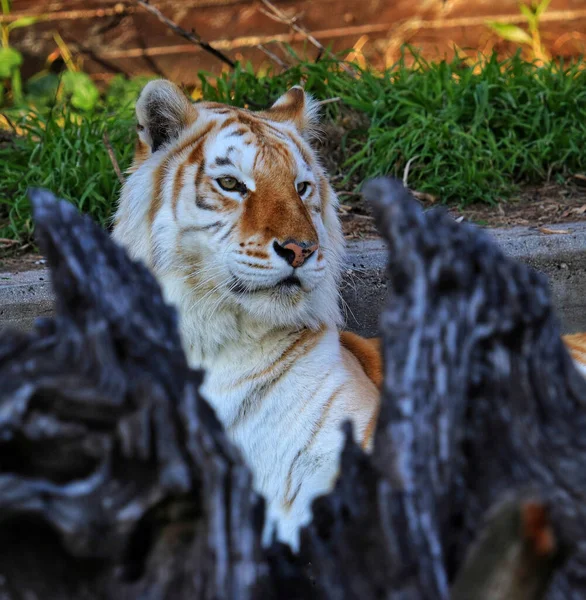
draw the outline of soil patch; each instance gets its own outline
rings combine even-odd
[[[449,212],[457,219],[469,221],[483,227],[498,228],[502,227],[525,226],[540,228],[547,224],[560,224],[586,220],[586,189],[575,185],[546,184],[542,186],[528,187],[522,190],[517,197],[493,206],[482,204],[476,204],[463,208],[449,207]],[[357,239],[377,237],[376,226],[367,206],[359,195],[353,195],[351,204],[342,204],[341,215],[345,235],[349,239]],[[420,200],[424,208],[431,208],[439,204],[428,200]]]
[[[41,255],[31,252],[27,253],[22,253],[4,257],[0,255],[0,273],[11,273],[16,274],[27,271],[47,269],[46,262]]]

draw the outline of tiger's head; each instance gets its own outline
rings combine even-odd
[[[115,221],[114,236],[136,258],[145,261],[159,279],[168,300],[178,305],[183,319],[190,310],[197,310],[200,320],[222,311],[242,314],[269,325],[315,327],[340,324],[338,288],[343,241],[335,196],[310,144],[316,125],[317,105],[299,86],[289,90],[267,110],[256,112],[208,102],[192,104],[175,85],[162,79],[146,84],[136,105],[138,137],[134,162],[123,188]]]

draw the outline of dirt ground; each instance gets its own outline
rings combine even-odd
[[[540,228],[547,224],[558,224],[586,220],[586,187],[569,183],[568,185],[548,184],[523,189],[518,197],[494,206],[479,204],[460,209],[456,208],[448,209],[454,218],[471,222],[483,227],[501,227],[524,226]],[[354,197],[352,204],[342,204],[341,215],[346,239],[361,239],[377,236],[376,228],[367,208],[358,197]],[[436,203],[424,198],[419,199],[425,208],[432,208]]]
[[[22,254],[14,254],[10,256],[2,256],[2,250],[0,250],[0,273],[18,273],[26,271],[46,269],[46,262],[43,257],[36,253],[29,252]],[[0,275],[0,286],[2,283]]]

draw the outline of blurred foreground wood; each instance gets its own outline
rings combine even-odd
[[[302,532],[301,551],[296,557],[284,545],[260,546],[264,502],[253,492],[251,474],[198,390],[202,375],[189,369],[181,350],[174,311],[164,304],[157,284],[144,267],[134,263],[96,225],[44,191],[32,192],[37,238],[52,269],[57,318],[41,322],[32,334],[4,333],[0,339],[0,591],[7,600],[34,597],[46,599],[341,598],[444,599],[484,599],[583,598],[586,593],[585,542],[585,382],[575,370],[560,339],[544,277],[504,257],[485,233],[439,212],[424,213],[398,182],[378,180],[365,187],[389,247],[390,295],[381,322],[385,359],[385,386],[372,456],[366,456],[354,442],[349,427],[342,457],[342,475],[332,493],[314,502],[314,521]]]

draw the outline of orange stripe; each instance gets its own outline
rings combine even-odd
[[[185,167],[185,163],[182,163],[179,167],[176,173],[173,185],[172,200],[172,208],[174,217],[177,218],[177,206],[179,197],[183,184],[183,180]]]
[[[145,143],[137,135],[135,146],[135,150],[132,164],[130,170],[135,171],[146,159],[150,154],[150,147]]]
[[[203,146],[205,139],[204,137],[212,128],[207,128],[198,139],[195,146],[190,153],[186,161],[180,165],[176,174],[173,187],[172,206],[174,216],[177,217],[176,212],[179,196],[183,182],[183,178],[185,167],[189,164],[198,164],[202,162],[203,156]]]
[[[312,158],[307,149],[307,148],[301,139],[295,138],[297,137],[288,133],[288,136],[297,148],[301,156],[310,168],[313,166],[313,162]]]
[[[244,263],[240,263],[249,267],[257,269],[271,269],[272,267],[264,265],[246,262]]]
[[[299,451],[291,462],[290,468],[287,475],[286,482],[284,497],[284,502],[283,506],[286,510],[290,510],[294,501],[298,495],[300,488],[300,484],[297,488],[295,494],[291,497],[291,491],[293,471],[296,464],[299,459],[302,455],[305,450],[305,448]]]
[[[562,336],[562,339],[571,354],[573,359],[582,364],[586,365],[586,333],[578,333],[576,334],[571,334]]]
[[[271,391],[278,383],[290,370],[297,361],[299,359],[308,354],[317,344],[325,331],[316,332],[305,330],[302,332],[301,336],[282,353],[270,366],[266,368],[260,373],[246,376],[238,380],[235,385],[260,379],[268,378],[267,380],[259,382],[256,390],[249,394],[246,400],[241,405],[235,422],[240,422],[259,411],[264,401],[269,395]],[[299,348],[297,352],[294,351]]]
[[[298,460],[307,452],[314,442],[318,434],[325,423],[328,414],[336,399],[346,384],[344,382],[334,390],[322,408],[322,412],[311,437],[302,449],[297,453],[290,466],[286,480],[286,485],[285,489],[283,506],[285,510],[290,510],[300,490],[301,483],[297,488],[294,494],[291,496],[291,490],[293,471]]]
[[[263,251],[248,250],[244,251],[244,252],[240,251],[239,254],[245,254],[248,256],[260,258],[264,259],[268,258],[268,253]]]
[[[330,188],[328,181],[326,177],[322,175],[319,180],[319,191],[321,203],[321,211],[325,213],[327,209],[327,207],[331,202]]]
[[[326,384],[331,374],[332,370],[331,367],[323,376],[323,377],[314,391],[304,402],[298,409],[298,416],[305,411],[307,407],[311,404],[316,396],[320,393],[322,389]]]
[[[176,147],[171,149],[171,152],[168,158],[172,158],[178,154],[182,152],[191,145],[197,142],[211,132],[212,129],[216,126],[217,122],[211,122],[206,125],[203,129],[196,132],[193,135]]]
[[[153,175],[153,194],[147,216],[149,224],[152,226],[156,215],[160,209],[162,204],[162,193],[163,181],[168,163],[170,159],[165,159],[156,168]]]
[[[280,365],[300,346],[307,343],[301,350],[301,351],[293,356],[291,362],[298,358],[304,356],[315,347],[325,332],[325,330],[321,330],[317,332],[307,329],[303,329],[296,340],[285,349],[274,362],[259,373],[243,377],[237,381],[235,385],[237,385],[257,379],[261,379],[273,373],[279,365]]]
[[[170,153],[165,157],[155,170],[154,175],[153,195],[148,213],[148,221],[151,226],[156,216],[162,205],[163,200],[162,195],[162,185],[166,170],[172,159],[191,145],[202,139],[215,127],[216,123],[208,123],[204,128],[177,146],[170,149]]]
[[[189,155],[187,159],[187,164],[201,164],[203,157],[203,145],[205,140],[204,137],[212,130],[209,127],[202,135],[197,142],[196,146],[192,150]]]
[[[343,383],[335,389],[326,402],[323,408],[322,413],[318,422],[317,427],[314,431],[312,436],[307,445],[307,449],[311,446],[325,422],[327,416],[333,404],[335,399],[337,398],[344,387],[346,383]]]

